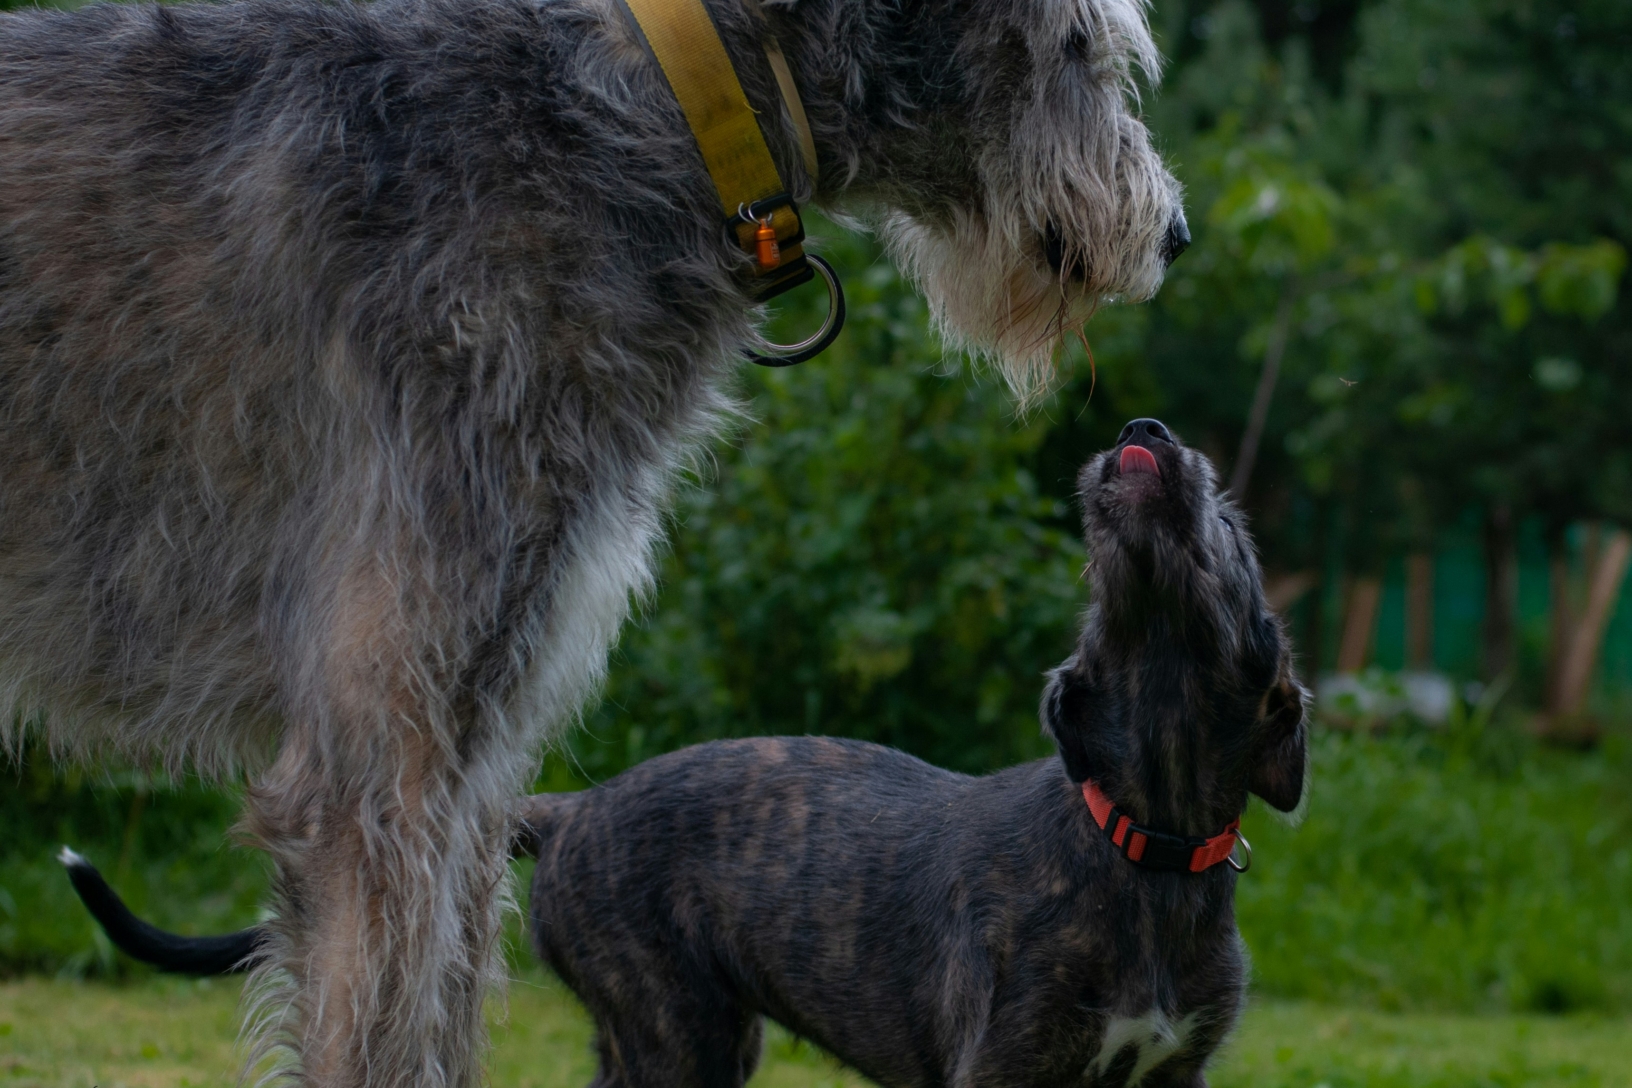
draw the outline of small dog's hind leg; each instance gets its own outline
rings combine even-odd
[[[599,1065],[595,1076],[587,1088],[628,1088],[628,1081],[624,1075],[616,1041],[605,1028],[597,1028],[595,1047]]]
[[[763,1053],[764,1037],[763,1018],[757,1015],[750,1015],[746,1029],[742,1032],[737,1048],[738,1079],[735,1084],[742,1085],[751,1078],[759,1064]]]
[[[759,1064],[763,1043],[763,1020],[721,993],[718,1001],[670,1003],[667,1008],[652,1008],[644,1018],[632,1009],[613,1018],[597,1017],[597,1051],[602,1064],[590,1088],[742,1088]]]

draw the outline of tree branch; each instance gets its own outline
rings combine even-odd
[[[1245,491],[1253,469],[1289,334],[1292,314],[1298,293],[1296,276],[1289,275],[1285,282],[1266,346],[1264,361],[1247,424],[1230,478],[1228,490],[1238,503],[1244,501]]]

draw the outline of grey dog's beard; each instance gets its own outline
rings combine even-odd
[[[927,299],[935,329],[949,347],[991,363],[1004,378],[1021,405],[1033,405],[1050,391],[1057,372],[1055,361],[1064,337],[1081,330],[1102,303],[1115,298],[1137,301],[1152,296],[1163,280],[1161,260],[1121,253],[1095,267],[1091,254],[1071,252],[1067,266],[1088,271],[1083,279],[1055,271],[1042,262],[1042,243],[1035,231],[1012,210],[996,217],[960,211],[935,224],[900,212],[886,214],[875,224],[893,259],[913,280]],[[1149,232],[1155,231],[1156,212],[1168,211],[1154,206],[1145,210]]]
[[[888,216],[879,227],[893,259],[915,282],[928,300],[935,328],[948,346],[992,363],[1023,405],[1033,403],[1049,391],[1055,372],[1054,357],[1065,330],[1081,326],[1093,309],[1083,284],[1061,282],[1020,247],[975,217],[960,215],[949,229],[933,227],[902,214]]]

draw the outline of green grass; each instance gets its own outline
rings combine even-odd
[[[1260,1002],[1251,1006],[1242,1027],[1208,1077],[1214,1088],[1486,1088],[1589,1088],[1632,1087],[1632,1020],[1591,1016],[1489,1015],[1386,1013],[1304,1003]]]
[[[1632,1011],[1632,760],[1622,737],[1591,755],[1539,747],[1515,730],[1495,729],[1434,734],[1402,731],[1381,738],[1318,732],[1312,747],[1314,778],[1307,820],[1290,828],[1255,804],[1242,824],[1256,850],[1254,870],[1237,884],[1240,923],[1253,957],[1255,986],[1266,995],[1390,1009],[1477,1011]]]
[[[1257,1002],[1209,1074],[1214,1088],[1616,1088],[1632,1088],[1632,1020],[1588,1016],[1392,1014],[1299,1003]],[[0,1083],[10,1088],[229,1088],[239,1070],[234,1046],[238,982],[153,979],[122,986],[31,978],[0,985]],[[511,985],[507,1003],[489,1006],[495,1046],[490,1063],[492,1088],[581,1088],[593,1075],[589,1025],[582,1011],[558,983],[531,971]],[[778,1029],[770,1031],[764,1059],[751,1088],[860,1088],[868,1082]]]

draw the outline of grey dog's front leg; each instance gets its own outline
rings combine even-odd
[[[263,972],[286,972],[290,991],[267,993],[274,1004],[287,998],[276,1037],[259,1041],[292,1049],[303,1083],[317,1088],[367,1088],[408,1085],[456,1088],[478,1085],[483,1042],[482,1000],[490,985],[507,853],[502,818],[505,798],[478,797],[433,741],[404,726],[396,737],[382,737],[370,773],[334,792],[336,776],[320,773],[312,746],[296,743],[250,795],[250,824],[278,865],[278,910]]]
[[[310,1088],[470,1088],[478,1083],[485,1034],[481,1004],[491,982],[509,849],[509,810],[531,759],[514,737],[492,735],[498,724],[458,714],[439,684],[436,649],[452,641],[448,624],[427,623],[411,585],[380,563],[378,549],[359,548],[338,563],[332,618],[318,648],[324,680],[306,691],[306,721],[287,732],[278,761],[249,794],[249,826],[278,864],[278,913],[264,971],[282,970],[293,984],[278,1033],[298,1058],[298,1073]]]

